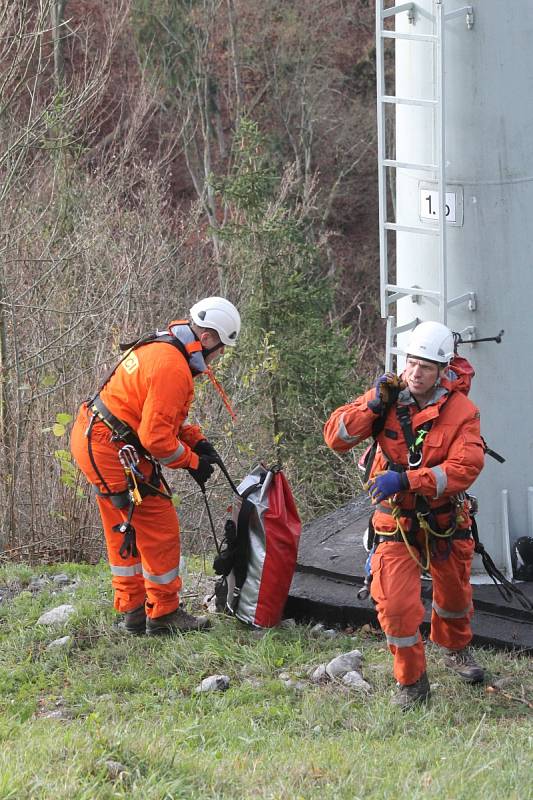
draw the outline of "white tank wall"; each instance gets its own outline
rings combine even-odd
[[[475,290],[478,310],[471,312],[464,305],[448,310],[448,325],[455,331],[474,324],[477,336],[492,336],[505,329],[502,344],[488,343],[460,348],[477,371],[470,397],[481,409],[482,432],[489,445],[508,459],[502,466],[487,456],[485,469],[473,488],[481,503],[478,523],[482,539],[499,567],[508,568],[508,544],[502,512],[502,490],[508,490],[510,540],[533,533],[528,527],[528,487],[533,486],[533,425],[530,418],[533,401],[532,317],[533,281],[533,62],[530,51],[533,38],[533,2],[504,3],[499,0],[474,1],[475,25],[468,31],[463,16],[445,23],[447,187],[462,187],[464,203],[463,226],[447,226],[448,298]],[[437,243],[433,237],[398,233],[397,238],[397,284],[439,289]],[[431,44],[397,41],[396,95],[432,98],[435,67]],[[398,107],[396,138],[398,160],[435,163],[435,134],[431,114],[427,109]],[[431,174],[397,170],[397,222],[419,226],[419,181],[431,180]],[[436,307],[426,300],[415,304],[408,297],[398,303],[398,324],[408,323],[414,318],[437,319]],[[413,33],[433,33],[432,24],[417,14],[415,27],[408,24],[406,13],[397,17],[397,29]],[[459,0],[444,0],[445,11],[452,11],[465,5]],[[433,0],[423,0],[416,5],[434,13]],[[399,338],[400,348],[405,342],[405,336]]]

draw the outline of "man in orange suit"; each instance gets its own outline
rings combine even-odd
[[[375,508],[371,523],[374,535],[371,562],[371,595],[376,605],[379,621],[394,659],[394,674],[399,686],[393,702],[405,709],[429,698],[430,690],[427,674],[424,647],[419,629],[425,613],[420,595],[420,578],[422,570],[431,572],[433,591],[431,639],[444,649],[444,663],[468,683],[482,682],[484,675],[468,646],[472,638],[470,620],[473,613],[470,574],[474,545],[470,529],[469,504],[464,494],[482,470],[485,449],[480,435],[479,411],[466,395],[472,371],[454,370],[454,342],[451,330],[438,322],[423,322],[413,331],[407,349],[406,367],[399,382],[397,375],[385,374],[379,378],[375,387],[354,401],[334,411],[324,427],[325,442],[334,450],[343,453],[372,435],[378,443],[368,485]]]
[[[229,346],[235,346],[240,329],[240,316],[234,305],[222,297],[208,297],[192,306],[189,319],[171,322],[168,330],[147,336],[132,345],[95,395],[81,406],[71,436],[72,453],[80,468],[95,489],[106,541],[114,591],[114,607],[125,615],[123,626],[128,633],[155,635],[208,628],[208,619],[194,617],[180,608],[179,597],[182,582],[179,573],[180,551],[179,521],[161,470],[161,465],[173,469],[186,469],[203,489],[219,456],[197,425],[186,424],[186,420],[194,395],[194,378],[209,370],[209,365]]]

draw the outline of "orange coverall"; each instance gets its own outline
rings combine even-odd
[[[178,608],[181,585],[179,574],[180,548],[179,523],[173,503],[164,497],[149,495],[134,510],[132,521],[136,534],[137,556],[131,555],[124,559],[119,553],[124,536],[112,528],[126,520],[127,508],[119,509],[105,493],[123,492],[127,488],[124,470],[118,459],[118,451],[124,443],[111,441],[110,429],[100,420],[95,421],[90,432],[92,455],[100,476],[91,461],[87,431],[92,416],[85,403],[80,409],[71,434],[71,450],[81,470],[99,492],[97,499],[105,536],[114,590],[114,607],[121,612],[131,611],[146,603],[146,614],[153,618],[167,614]],[[205,437],[199,427],[185,423],[194,394],[193,375],[185,357],[175,346],[164,342],[155,342],[142,346],[130,353],[117,369],[100,393],[100,397],[112,414],[132,428],[147,451],[162,464],[170,468],[198,468],[199,458],[191,449]],[[147,459],[141,458],[139,468],[149,481],[152,467]]]
[[[453,511],[449,502],[454,496],[468,489],[482,469],[485,449],[480,435],[479,410],[465,395],[465,384],[448,368],[430,404],[419,410],[407,388],[400,393],[398,403],[408,406],[413,430],[432,419],[432,425],[424,440],[421,465],[415,469],[407,468],[408,446],[394,406],[387,412],[384,428],[377,436],[378,446],[370,478],[388,468],[387,456],[390,461],[407,469],[408,490],[395,495],[394,502],[403,510],[414,510],[417,495],[422,495],[432,509],[437,509],[435,517],[441,531],[449,528]],[[424,616],[420,585],[421,569],[403,542],[392,538],[378,545],[371,559],[371,596],[375,602],[379,621],[394,659],[394,676],[401,685],[415,684],[425,670],[425,652],[419,629]],[[470,622],[473,612],[470,574],[474,543],[468,534],[470,519],[465,503],[457,523],[458,535],[450,540],[437,540],[433,549],[429,569],[432,577],[433,597],[430,639],[440,646],[454,650],[465,648],[472,638]],[[338,452],[345,452],[370,436],[376,415],[367,404],[377,396],[374,388],[332,413],[324,428],[324,437],[328,446]],[[397,529],[390,500],[378,504],[372,519],[375,532],[392,533]],[[417,541],[424,556],[425,535],[408,515],[400,516],[400,523]],[[420,560],[418,548],[412,547],[413,554]]]

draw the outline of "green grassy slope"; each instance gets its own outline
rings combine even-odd
[[[212,632],[162,639],[123,636],[114,626],[107,567],[61,566],[47,569],[48,575],[62,571],[79,580],[77,589],[57,589],[53,584],[36,593],[25,589],[33,572],[27,567],[9,567],[0,571],[0,799],[104,800],[115,798],[210,800],[244,798],[324,800],[328,798],[425,798],[526,800],[533,797],[531,750],[533,731],[531,659],[524,655],[479,651],[477,656],[501,691],[467,687],[445,671],[434,648],[427,648],[434,697],[429,707],[403,714],[388,703],[394,687],[389,656],[380,635],[365,630],[332,638],[311,636],[309,627],[279,628],[260,636],[231,619],[217,617]],[[354,647],[363,651],[363,674],[372,687],[371,695],[361,695],[340,685],[312,685],[307,676],[310,668]],[[35,624],[42,612],[66,602],[75,606],[76,612],[65,625],[52,629]],[[226,693],[198,694],[193,691],[203,678],[214,673],[228,674],[232,682]],[[47,650],[49,642],[67,634],[72,637],[67,647]],[[304,683],[301,688],[288,688],[279,677],[283,672]],[[118,761],[125,770],[107,764]]]

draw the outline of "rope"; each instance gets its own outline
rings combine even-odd
[[[425,537],[424,546],[425,544],[425,564],[423,564],[415,554],[413,545],[409,543],[406,531],[402,525],[400,520],[401,514],[401,508],[391,501],[392,515],[396,523],[396,527],[394,531],[381,531],[375,528],[375,534],[381,536],[386,536],[394,537],[397,533],[401,535],[403,541],[407,548],[408,552],[411,557],[423,572],[427,572],[429,568],[430,564],[429,537],[427,531],[424,531]]]
[[[402,510],[400,506],[391,500],[391,512],[397,526],[393,532],[376,530],[375,533],[382,536],[394,536],[399,533],[408,550],[409,554],[422,571],[428,572],[431,558],[429,542],[431,536],[442,539],[449,539],[457,531],[457,525],[460,520],[459,515],[456,510],[455,522],[449,528],[442,532],[433,530],[427,519],[431,511],[424,513],[416,510],[416,516],[420,529],[424,534],[425,564],[413,553],[413,547],[408,540],[407,534],[401,522]]]
[[[220,396],[233,421],[237,420],[236,419],[236,414],[231,405],[229,399],[222,386],[215,376],[210,366],[205,371],[209,379]]]

